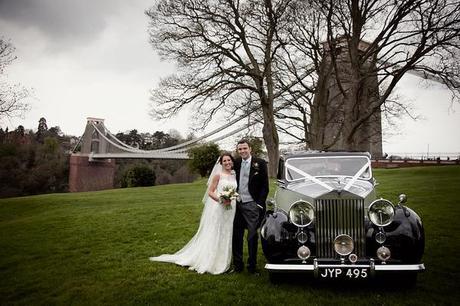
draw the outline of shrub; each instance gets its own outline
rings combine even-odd
[[[220,155],[220,150],[217,144],[213,143],[205,144],[189,149],[189,155],[191,159],[188,164],[191,170],[199,173],[203,177],[208,176]]]
[[[121,184],[123,188],[128,187],[134,187],[151,186],[155,185],[155,181],[156,177],[155,172],[149,166],[145,165],[137,165],[133,167],[126,170],[122,178]]]

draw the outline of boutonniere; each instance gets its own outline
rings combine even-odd
[[[252,167],[254,171],[253,175],[257,175],[259,170],[259,164],[256,162],[254,162]]]

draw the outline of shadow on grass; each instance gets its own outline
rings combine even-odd
[[[299,273],[293,273],[289,274],[277,273],[269,277],[269,281],[275,286],[288,286],[302,288],[308,287],[313,289],[322,290],[333,291],[337,293],[344,292],[348,292],[358,289],[363,293],[370,292],[368,293],[410,292],[416,290],[416,284],[413,277],[406,277],[394,275],[392,276],[380,276],[375,278],[363,279],[317,279],[312,276]]]

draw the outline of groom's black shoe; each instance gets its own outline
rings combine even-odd
[[[260,276],[260,272],[257,268],[253,267],[248,267],[248,272],[253,275],[256,276]]]
[[[240,273],[244,270],[243,269],[242,267],[235,267],[228,272],[229,274],[236,273]]]

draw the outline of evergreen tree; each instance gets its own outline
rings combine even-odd
[[[203,177],[208,176],[210,173],[217,160],[220,155],[220,150],[218,145],[214,143],[205,144],[191,148],[189,151],[189,155],[191,158],[189,161],[189,166],[192,171],[196,171]]]
[[[41,117],[39,121],[39,122],[36,134],[36,140],[40,143],[44,143],[44,139],[46,135],[46,133],[48,129],[46,119],[43,117]]]
[[[24,126],[20,125],[19,125],[15,131],[16,135],[20,137],[24,137],[25,135],[25,130]]]
[[[6,134],[3,129],[4,128],[0,128],[0,144],[3,144],[6,136]]]

